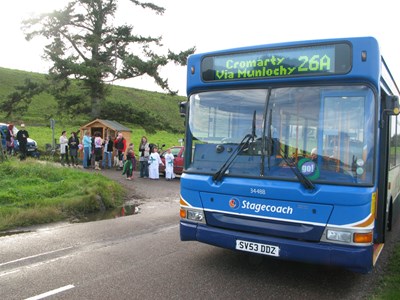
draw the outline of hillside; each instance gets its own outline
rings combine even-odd
[[[185,100],[185,97],[147,91],[114,85],[110,86],[111,92],[106,101],[106,108],[101,118],[115,120],[127,126],[141,127],[147,132],[159,131],[162,130],[175,133],[182,133],[184,129],[183,121],[179,114],[179,103]],[[42,125],[47,126],[51,118],[55,119],[58,124],[65,124],[71,126],[78,126],[90,122],[91,118],[87,115],[82,115],[76,116],[72,119],[57,112],[57,102],[50,94],[42,94],[33,98],[26,114],[12,116],[11,120],[5,120],[5,113],[0,112],[0,122],[14,122],[17,124],[22,121],[32,125],[40,126]],[[15,90],[15,86],[23,85],[25,80],[29,79],[36,82],[40,82],[45,81],[45,75],[37,73],[8,69],[0,67],[0,102],[3,102],[9,94]]]

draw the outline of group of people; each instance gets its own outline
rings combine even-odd
[[[126,140],[123,138],[122,133],[118,134],[117,138],[113,141],[111,136],[109,135],[103,140],[100,132],[95,132],[93,137],[90,136],[90,132],[86,130],[83,138],[81,147],[83,151],[83,168],[89,168],[93,163],[95,170],[101,170],[101,166],[104,170],[106,167],[110,169],[112,166],[112,155],[115,148],[116,152],[116,155],[114,159],[117,167],[121,170],[123,169],[123,160],[124,154],[126,147]]]
[[[69,167],[70,165],[75,166],[73,167],[78,166],[79,163],[78,158],[79,143],[79,139],[77,136],[76,132],[71,132],[71,136],[67,139],[66,132],[67,131],[62,131],[62,134],[59,139],[60,145],[60,149],[61,163],[64,167],[65,163],[67,163]],[[69,156],[71,159],[71,165],[69,161],[69,160]]]
[[[88,129],[86,130],[82,139],[82,143],[79,143],[79,139],[75,132],[71,132],[71,138],[66,138],[66,131],[63,131],[60,137],[60,144],[61,164],[64,165],[66,164],[71,165],[69,161],[69,156],[71,159],[72,166],[78,166],[78,160],[77,158],[79,149],[83,151],[83,168],[95,167],[94,169],[99,170],[107,168],[110,169],[114,166],[126,176],[127,180],[133,180],[133,171],[136,171],[137,159],[134,149],[134,143],[128,145],[126,140],[120,132],[114,140],[109,134],[103,141],[100,132],[95,132],[92,138]],[[158,152],[158,148],[150,144],[144,135],[141,139],[138,150],[140,178],[159,179],[159,166],[164,165]],[[174,157],[169,150],[165,157],[165,176],[168,181],[174,178],[173,167]]]
[[[159,165],[164,165],[158,152],[158,148],[154,145],[152,148],[147,139],[144,135],[141,139],[139,146],[139,152],[140,154],[139,159],[140,171],[139,176],[142,178],[159,179]],[[167,154],[164,155],[165,163],[165,176],[166,180],[170,180],[174,178],[173,167],[174,156],[172,155],[170,150],[167,150]]]
[[[19,146],[20,160],[25,160],[27,156],[27,144],[29,136],[29,134],[25,127],[25,126],[24,122],[20,125],[21,129],[20,128],[15,136],[14,132],[14,126],[13,124],[9,124],[7,128],[6,139],[6,144],[7,152],[10,156],[14,153],[15,145],[15,140],[17,140]]]

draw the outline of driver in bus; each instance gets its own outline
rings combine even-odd
[[[317,162],[318,155],[317,152],[317,148],[313,148],[311,151],[310,156],[311,160],[315,162]]]

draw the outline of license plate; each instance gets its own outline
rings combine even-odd
[[[280,251],[279,247],[271,245],[264,244],[251,242],[242,240],[236,240],[236,249],[238,250],[250,252],[255,253],[272,256],[279,257],[279,251]]]

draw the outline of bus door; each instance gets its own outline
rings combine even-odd
[[[346,90],[342,93],[325,93],[322,97],[321,128],[323,128],[319,147],[325,150],[324,155],[330,158],[331,168],[338,172],[350,172],[359,182],[370,186],[376,182],[379,188],[376,191],[378,196],[371,194],[371,212],[375,217],[375,228],[374,243],[384,243],[385,219],[387,169],[383,170],[382,168],[387,165],[387,161],[381,161],[378,165],[380,166],[378,172],[373,172],[375,163],[374,159],[375,155],[375,129],[376,119],[374,111],[374,97],[372,93],[352,93]],[[381,145],[388,145],[382,139],[388,138],[381,135]],[[381,153],[380,160],[386,160],[384,153]],[[381,148],[381,152],[387,151]]]
[[[320,137],[318,140],[318,148],[322,150],[322,154],[328,163],[331,170],[352,174],[353,177],[361,179],[365,182],[372,182],[365,177],[372,178],[372,172],[366,172],[373,169],[373,144],[374,146],[373,131],[374,126],[373,119],[373,104],[372,97],[367,94],[349,90],[343,90],[343,92],[323,93],[322,98],[320,125]]]
[[[379,188],[377,208],[376,235],[375,241],[378,243],[384,243],[386,230],[391,230],[393,219],[393,207],[389,207],[394,199],[390,199],[391,196],[398,196],[400,187],[398,183],[399,173],[397,158],[397,151],[398,120],[398,115],[389,112],[391,111],[394,99],[383,92],[381,99],[381,106],[380,111],[382,111],[380,123],[381,132],[380,133],[378,164],[378,184]],[[387,215],[387,206],[390,209]]]
[[[367,151],[366,147],[367,143],[365,133],[365,116],[361,113],[365,112],[365,95],[358,95],[351,93],[342,92],[333,94],[323,94],[321,120],[320,128],[322,128],[322,136],[319,140],[319,148],[323,150],[323,155],[332,159],[335,163],[335,167],[337,171],[341,168],[351,172],[356,171],[357,161],[360,159],[365,160],[370,159],[366,157]]]

